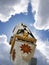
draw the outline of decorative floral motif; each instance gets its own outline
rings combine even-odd
[[[19,47],[22,49],[20,50],[24,52],[22,53],[27,53],[27,55],[30,51],[31,54],[31,47],[27,44],[23,44]]]

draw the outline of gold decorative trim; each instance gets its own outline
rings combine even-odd
[[[10,55],[12,52],[12,50],[14,46],[16,38],[16,37],[15,35],[11,44],[11,46]]]
[[[27,42],[32,42],[32,45],[33,43],[36,47],[36,44],[35,44],[37,40],[34,38],[26,37],[26,36],[14,35],[11,45],[10,55],[12,52],[12,50],[14,46],[16,39],[17,38],[18,40],[29,41]]]
[[[20,40],[28,41],[29,42],[36,43],[37,40],[34,38],[32,38],[24,36],[16,35],[16,37]]]

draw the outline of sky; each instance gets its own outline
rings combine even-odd
[[[12,65],[12,63],[10,59],[9,52],[10,48],[9,44],[10,38],[12,34],[12,32],[15,26],[18,24],[24,22],[22,23],[26,24],[33,34],[37,40],[37,44],[36,42],[37,46],[35,52],[35,57],[37,57],[37,65],[49,65],[49,51],[48,53],[49,49],[49,20],[48,22],[49,18],[49,0],[0,0],[0,64],[3,65],[3,64],[6,65]],[[7,57],[5,60],[6,55]]]

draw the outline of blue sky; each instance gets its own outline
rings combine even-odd
[[[49,15],[48,14],[49,14],[48,10],[49,11],[49,7],[48,6],[49,6],[49,1],[46,1],[46,0],[41,0],[39,1],[39,0],[35,1],[35,0],[31,0],[29,1],[29,0],[25,0],[25,1],[21,0],[22,2],[19,1],[19,0],[14,0],[14,2],[13,1],[9,1],[7,0],[7,1],[5,0],[6,2],[4,2],[4,4],[3,4],[3,0],[2,1],[0,1],[1,3],[0,4],[1,7],[2,7],[0,10],[0,39],[1,39],[0,46],[1,46],[1,43],[4,43],[6,45],[5,43],[7,43],[8,42],[9,43],[9,41],[12,34],[13,29],[19,23],[23,22],[25,24],[28,26],[28,27],[32,32],[37,39],[37,50],[36,49],[35,55],[38,59],[39,60],[39,58],[41,58],[42,57],[42,59],[39,61],[38,65],[40,65],[40,64],[43,65],[45,64],[45,65],[48,65],[49,64],[49,56],[48,56],[49,52],[46,51],[49,50],[49,21],[48,20],[49,20]],[[5,53],[4,53],[5,49],[2,49],[3,46],[0,48],[0,51],[4,50],[3,52],[0,52],[0,53],[2,53],[2,57]],[[1,58],[0,61],[2,61],[4,63],[4,60]],[[10,65],[11,65],[11,62],[8,59]],[[7,52],[6,53],[8,57],[7,58],[9,57]],[[7,44],[8,48],[10,47]],[[8,65],[8,63],[4,65]],[[4,7],[4,6],[7,6],[7,7]],[[14,8],[12,8],[12,5]],[[6,40],[6,37],[7,37],[7,40]],[[4,41],[7,41],[4,43]],[[4,40],[3,38],[5,38]],[[43,63],[41,64],[41,62]],[[1,65],[3,64],[1,63]],[[20,3],[20,6],[19,6]],[[2,10],[5,9],[5,10]],[[6,59],[5,62],[6,62]],[[7,4],[7,3],[9,3]],[[16,4],[14,5],[14,4]],[[9,7],[9,6],[11,6]],[[4,8],[2,9],[2,8]],[[17,9],[17,8],[19,8]],[[39,52],[37,53],[37,52]],[[39,54],[37,55],[37,54]],[[39,57],[39,56],[41,56]],[[30,3],[29,2],[30,2]],[[3,39],[3,40],[2,40]],[[3,41],[3,42],[2,42]],[[3,45],[3,44],[2,44]],[[41,46],[40,46],[41,45]],[[6,47],[7,48],[7,47]],[[48,61],[47,61],[48,60]]]
[[[34,21],[34,15],[33,17],[34,14],[32,12],[32,8],[30,3],[27,9],[28,11],[29,12],[19,13],[21,14],[16,14],[16,15],[11,17],[8,22],[2,23],[4,22],[0,22],[0,27],[1,25],[0,29],[1,28],[0,34],[6,34],[8,36],[8,40],[9,38],[12,33],[13,28],[19,23],[23,22],[24,23],[27,25],[28,25],[28,28],[32,22],[32,26],[33,25]],[[34,27],[32,27],[32,28],[33,28]]]

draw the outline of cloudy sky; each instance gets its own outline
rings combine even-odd
[[[9,44],[10,36],[12,35],[12,31],[13,29],[17,24],[22,22],[28,26],[28,27],[32,32],[37,39],[37,44],[36,42],[37,45],[35,53],[35,57],[37,57],[38,61],[37,60],[37,65],[49,65],[49,51],[48,53],[49,49],[49,0],[0,0],[0,65],[4,65],[2,64],[7,65],[12,65],[12,62],[10,61],[9,52],[10,48]],[[7,57],[6,59],[4,58]]]

